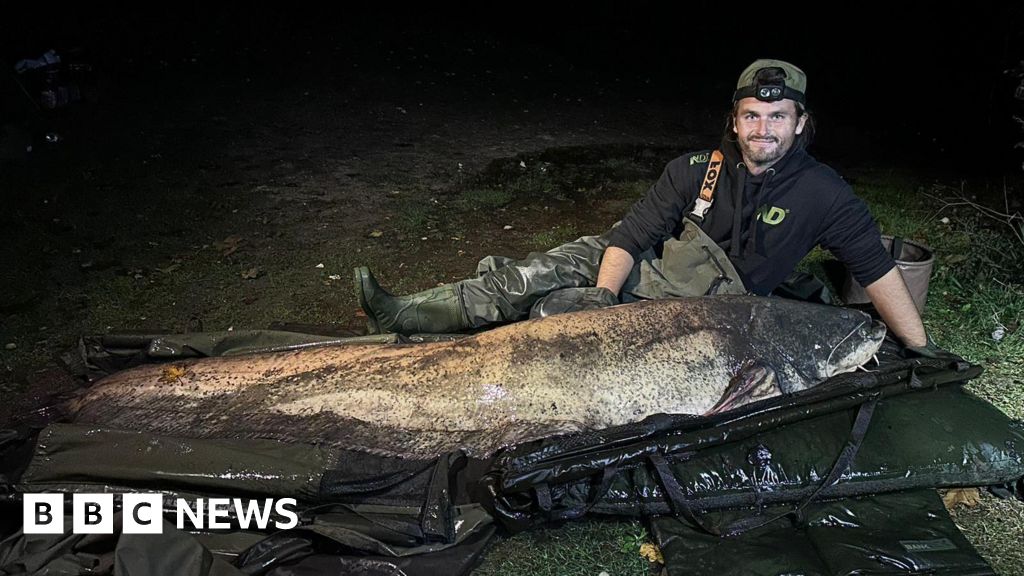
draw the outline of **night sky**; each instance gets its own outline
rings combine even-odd
[[[181,74],[181,62],[192,62],[203,73],[182,79],[181,91],[204,91],[204,84],[242,76],[270,82],[354,86],[385,74],[391,83],[386,90],[419,93],[419,98],[464,99],[467,106],[487,106],[490,91],[520,101],[551,93],[578,95],[611,104],[658,100],[682,106],[726,107],[737,73],[755,58],[786,58],[808,72],[810,109],[819,116],[818,151],[822,157],[900,155],[936,168],[955,166],[957,170],[1020,169],[1021,152],[1011,150],[1020,129],[1010,116],[1024,104],[1013,99],[1014,78],[1004,72],[1024,59],[1024,30],[1019,9],[973,5],[937,10],[927,3],[899,10],[836,7],[801,9],[784,5],[727,12],[718,4],[719,3],[595,2],[585,9],[548,3],[449,3],[443,7],[385,8],[372,4],[312,10],[278,6],[264,11],[247,8],[70,8],[44,14],[27,11],[5,25],[4,67],[51,49],[90,61],[107,88]],[[8,119],[24,113],[23,102],[5,85]],[[392,97],[381,91],[363,91],[356,98]]]

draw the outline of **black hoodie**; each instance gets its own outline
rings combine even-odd
[[[727,253],[750,291],[765,296],[787,278],[802,258],[818,245],[830,251],[847,266],[860,284],[866,286],[887,273],[895,264],[881,243],[879,230],[866,206],[834,170],[811,157],[804,149],[794,146],[773,166],[759,176],[750,176],[735,142],[723,141],[721,149],[725,158],[712,205],[700,227]],[[625,250],[636,259],[643,250],[653,247],[660,256],[663,241],[681,234],[683,216],[691,211],[707,168],[710,151],[699,151],[679,157],[669,163],[660,178],[612,231],[609,244]],[[738,203],[742,208],[738,215],[734,208]],[[737,196],[742,190],[742,199],[737,203]],[[739,239],[734,233],[738,222]]]

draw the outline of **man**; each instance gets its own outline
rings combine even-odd
[[[806,76],[800,68],[779,60],[758,60],[741,73],[733,99],[733,109],[719,150],[690,153],[670,162],[658,181],[615,227],[599,237],[584,237],[542,254],[535,253],[522,260],[484,259],[480,277],[397,298],[383,291],[366,268],[356,269],[357,294],[374,331],[415,332],[455,332],[494,323],[547,314],[657,297],[735,293],[769,294],[790,275],[799,261],[818,244],[843,261],[862,285],[891,332],[908,347],[922,351],[931,349],[917,311],[895,264],[882,245],[879,231],[866,206],[832,169],[814,160],[805,150],[813,132],[813,119],[805,108]]]

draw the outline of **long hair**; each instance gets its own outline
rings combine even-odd
[[[804,105],[798,102],[794,102],[798,117],[806,117],[803,131],[795,138],[793,147],[801,149],[807,148],[813,139],[815,131],[814,117]],[[778,84],[785,80],[785,73],[779,68],[770,67],[759,70],[754,79],[754,84]],[[736,139],[733,128],[738,107],[738,101],[733,103],[732,109],[726,118],[723,140],[729,142],[735,143]]]

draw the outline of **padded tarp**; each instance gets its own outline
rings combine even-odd
[[[66,368],[75,375],[93,380],[137,365],[189,358],[225,356],[293,350],[349,343],[397,343],[400,337],[396,335],[379,335],[359,337],[343,337],[274,330],[234,330],[226,331],[173,334],[138,333],[119,333],[85,336],[80,339],[76,350],[70,351],[60,356]]]
[[[176,529],[165,521],[162,534],[105,534],[97,535],[71,534],[69,521],[64,534],[25,534],[18,532],[0,542],[0,574],[7,576],[72,576],[117,574],[123,576],[241,576],[245,573],[232,566],[228,561],[217,557],[190,534]],[[119,515],[113,526],[121,526]]]
[[[807,576],[826,576],[930,574],[936,576],[986,576],[995,574],[953,522],[935,490],[925,489],[868,496],[811,504],[805,507],[801,516],[782,518],[766,526],[736,537],[721,538],[696,529],[672,516],[651,519],[651,531],[665,558],[667,576],[717,576],[721,574],[781,574]],[[726,524],[737,519],[742,511],[715,512],[716,522]],[[769,513],[780,510],[768,508]]]
[[[173,437],[60,423],[47,426],[36,435],[31,451],[18,448],[19,456],[28,462],[13,464],[25,469],[20,474],[8,475],[8,488],[20,492],[114,490],[153,490],[167,493],[237,495],[252,497],[291,497],[310,504],[336,503],[420,506],[430,497],[432,488],[454,504],[466,504],[476,501],[476,481],[490,465],[490,461],[465,458],[459,453],[421,461],[331,448],[319,445],[260,439],[198,439]]]
[[[52,424],[39,433],[35,453],[20,481],[24,491],[80,491],[97,485],[169,491],[204,492],[219,494],[243,494],[253,497],[286,495],[301,500],[316,501],[323,471],[337,467],[337,452],[324,447],[302,444],[292,444],[260,439],[228,439],[198,440],[157,436],[130,431],[110,430],[77,424]]]
[[[230,356],[304,349],[315,347],[354,344],[380,344],[417,343],[460,339],[467,335],[420,334],[409,336],[390,334],[355,336],[341,336],[326,328],[316,333],[297,332],[286,330],[237,330],[168,334],[142,332],[137,334],[131,332],[84,336],[79,341],[76,349],[61,355],[65,368],[74,375],[92,380],[142,364],[164,362],[186,358]]]
[[[190,533],[179,530],[165,520],[161,534],[74,535],[67,526],[64,534],[28,535],[17,532],[0,543],[0,575],[42,575],[67,576],[116,574],[120,576],[233,576],[250,575],[349,574],[403,576],[443,574],[463,575],[477,564],[494,536],[495,529],[488,515],[476,505],[456,508],[457,524],[452,542],[422,545],[416,542],[419,510],[406,508],[364,507],[337,507],[303,513],[303,524],[294,529],[268,534],[249,532]],[[122,525],[118,517],[113,526]]]
[[[826,488],[821,497],[863,494],[923,487],[968,486],[1010,483],[1024,476],[1024,428],[987,402],[958,387],[948,387],[880,400],[873,421],[851,467],[834,487]],[[737,443],[708,448],[690,460],[672,464],[673,474],[688,493],[695,495],[703,507],[716,508],[797,500],[808,493],[827,475],[847,439],[854,413],[850,411],[830,414],[761,433]],[[665,502],[659,483],[644,466],[623,475],[621,483],[614,483],[595,511],[650,512],[652,504]]]
[[[587,513],[639,516],[679,513],[682,508],[665,481],[676,484],[684,508],[701,511],[799,501],[821,488],[820,497],[838,497],[926,487],[1009,484],[1024,478],[1024,428],[991,405],[954,384],[933,388],[925,385],[910,392],[899,382],[831,398],[820,403],[760,413],[755,409],[744,418],[706,427],[683,422],[635,442],[616,443],[615,435],[602,435],[594,447],[580,450],[578,444],[587,441],[568,437],[514,450],[500,457],[483,480],[488,487],[485,503],[499,521],[513,531],[554,520],[572,519]],[[850,442],[853,424],[861,405],[880,397],[855,458],[832,485],[821,486]],[[664,461],[670,475],[659,474],[656,458]]]
[[[722,538],[704,532],[679,519],[667,516],[651,519],[651,528],[665,561],[667,576],[713,576],[736,573],[767,575],[831,576],[928,574],[936,576],[983,576],[996,574],[956,527],[935,490],[924,489],[810,504],[804,508],[800,517],[788,516],[736,537]],[[725,525],[739,519],[744,512],[712,513],[711,521]],[[764,513],[772,515],[784,510],[768,508]]]

